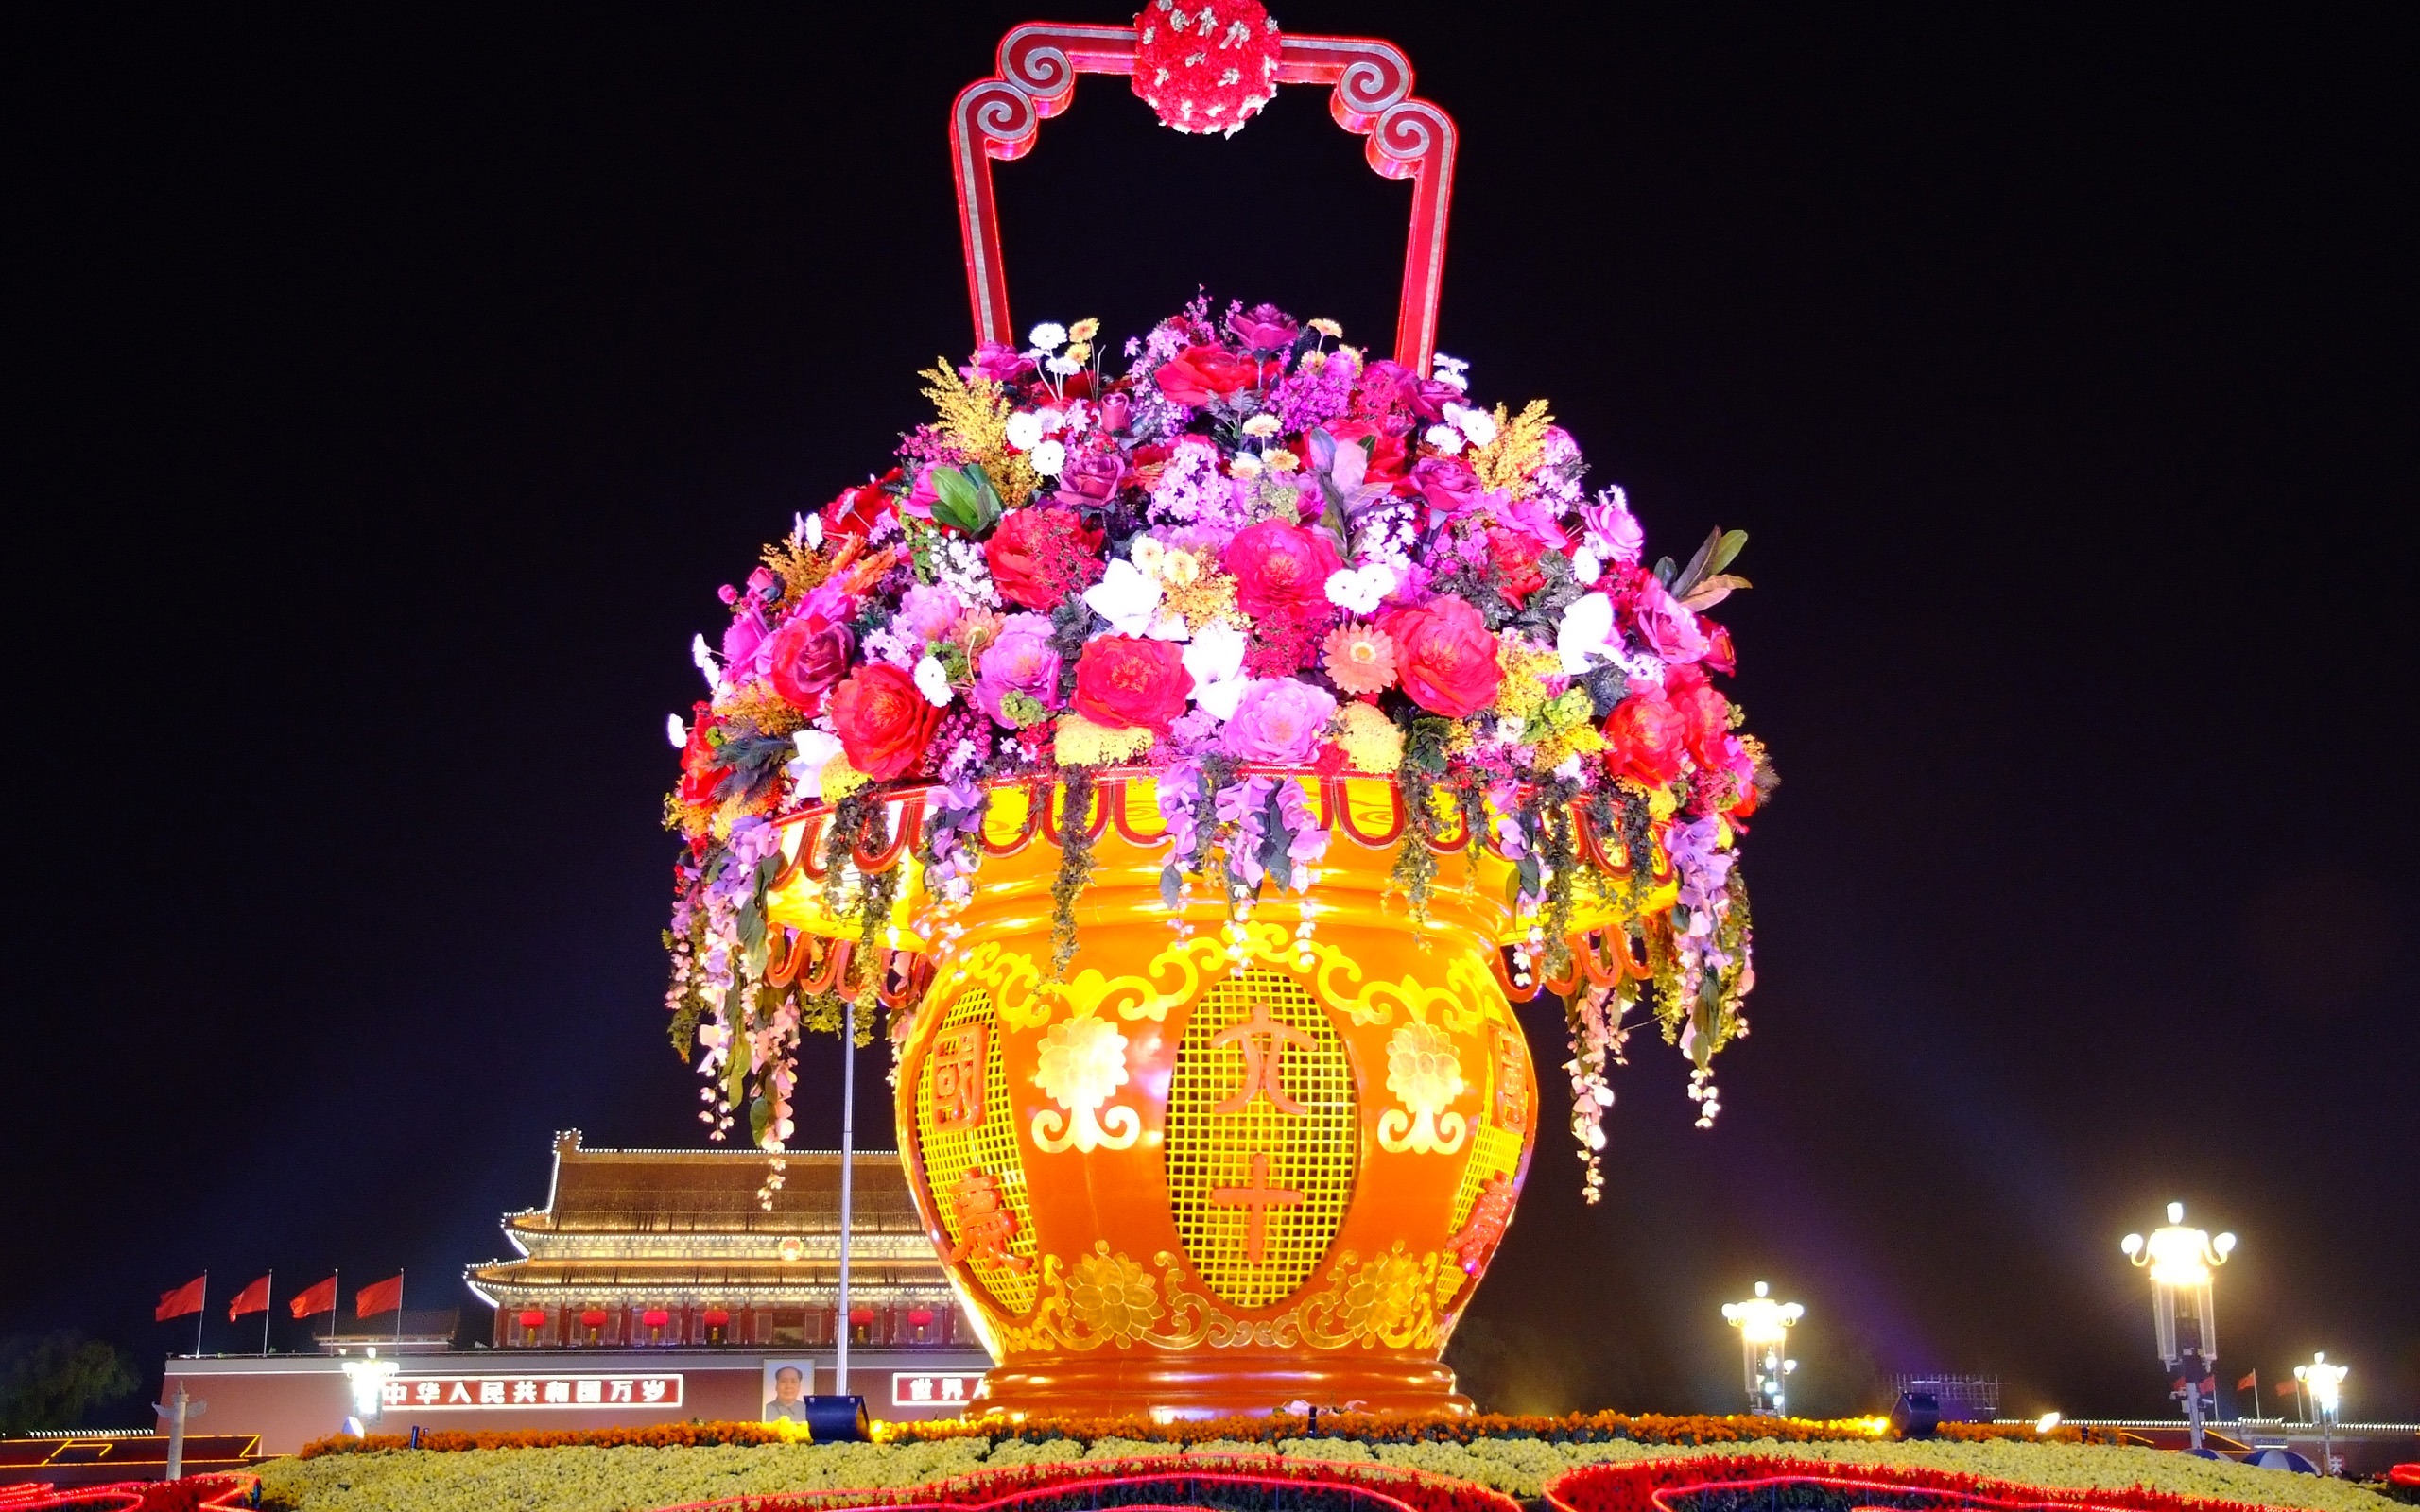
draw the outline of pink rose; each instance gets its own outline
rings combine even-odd
[[[1063,661],[1052,642],[1053,625],[1046,616],[1021,612],[1005,620],[998,638],[980,654],[973,697],[988,715],[1003,726],[1013,725],[1003,712],[1002,701],[1011,691],[1025,694],[1049,710],[1062,708],[1060,690]]]
[[[1612,563],[1636,563],[1643,552],[1644,530],[1627,507],[1626,496],[1619,488],[1610,488],[1581,507],[1581,515],[1587,528],[1590,546]]]
[[[721,654],[733,681],[741,680],[744,670],[749,668],[769,633],[761,603],[752,595],[741,602],[722,639]]]
[[[1394,386],[1401,403],[1415,414],[1428,421],[1442,420],[1443,404],[1464,402],[1464,392],[1451,385],[1433,380],[1420,378],[1409,369],[1390,360],[1382,359],[1369,363],[1366,372],[1383,377]]]
[[[1237,580],[1237,604],[1245,613],[1257,617],[1284,612],[1326,613],[1325,583],[1343,564],[1328,535],[1280,521],[1265,521],[1242,529],[1231,540],[1221,558],[1221,566]]]
[[[1226,328],[1247,348],[1257,351],[1274,351],[1289,348],[1300,333],[1300,324],[1272,304],[1263,303],[1247,312],[1231,313],[1225,319]]]
[[[1128,475],[1127,464],[1115,446],[1092,447],[1068,456],[1057,480],[1057,493],[1062,501],[1077,507],[1100,507],[1113,501]]]
[[[1254,680],[1242,695],[1221,735],[1225,750],[1241,761],[1280,765],[1302,765],[1313,760],[1338,706],[1332,694],[1290,678]]]
[[[979,378],[995,382],[1007,382],[1031,370],[1032,361],[1009,345],[996,342],[986,342],[977,349],[971,363],[960,369],[961,375],[970,381]]]
[[[1463,515],[1479,507],[1488,496],[1475,472],[1459,457],[1430,456],[1418,461],[1411,470],[1411,482],[1433,507],[1450,516]]]
[[[1640,586],[1631,607],[1634,626],[1647,644],[1666,663],[1676,664],[1694,662],[1703,657],[1708,647],[1707,639],[1698,627],[1695,614],[1673,598],[1661,583],[1650,578]]]
[[[811,715],[821,711],[824,696],[845,674],[854,649],[854,635],[844,620],[828,615],[811,602],[781,626],[764,645],[768,674],[778,695],[794,707]]]

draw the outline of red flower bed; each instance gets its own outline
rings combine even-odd
[[[829,1512],[841,1507],[881,1506],[913,1512],[947,1508],[957,1512],[1069,1512],[1114,1508],[1126,1512],[1167,1507],[1214,1507],[1241,1512],[1519,1512],[1520,1503],[1501,1493],[1448,1478],[1397,1469],[1266,1458],[1212,1459],[1169,1457],[1017,1467],[894,1490],[833,1490],[695,1503],[666,1512],[744,1509],[748,1512]]]
[[[247,1475],[188,1477],[166,1482],[126,1482],[21,1494],[0,1493],[0,1504],[9,1512],[230,1512],[248,1505],[258,1478]]]
[[[2004,1512],[2256,1512],[2254,1504],[2182,1496],[2138,1486],[2121,1491],[2042,1487],[1918,1467],[1860,1466],[1762,1456],[1646,1461],[1582,1467],[1548,1479],[1543,1495],[1552,1512],[1710,1512],[1738,1504],[1765,1505],[1779,1492],[1830,1493],[1841,1507],[1873,1503],[1884,1497],[1953,1497],[1956,1501],[1930,1504]],[[1788,1499],[1788,1504],[1813,1509],[1825,1503],[1802,1497]]]

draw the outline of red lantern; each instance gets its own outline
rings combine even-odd
[[[929,1326],[934,1322],[936,1314],[931,1309],[917,1308],[909,1311],[908,1317],[911,1326],[920,1329]]]
[[[668,1325],[670,1318],[668,1312],[663,1309],[649,1309],[642,1314],[642,1323],[649,1329],[661,1329]]]
[[[702,1321],[710,1328],[722,1328],[730,1322],[730,1314],[727,1310],[717,1307],[712,1307],[705,1310],[702,1314]]]
[[[859,1307],[852,1310],[850,1316],[851,1324],[858,1326],[867,1326],[874,1322],[876,1315],[875,1311],[870,1307]]]
[[[609,1320],[610,1314],[601,1309],[592,1307],[582,1312],[579,1321],[588,1332],[590,1343],[596,1342],[598,1332]]]
[[[518,1315],[518,1323],[526,1330],[537,1330],[546,1323],[546,1314],[542,1310],[532,1308],[524,1310]]]

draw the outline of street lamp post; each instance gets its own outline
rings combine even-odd
[[[2184,1204],[2173,1201],[2167,1206],[2169,1224],[2148,1236],[2129,1233],[2120,1244],[2123,1251],[2137,1268],[2148,1268],[2153,1289],[2155,1333],[2159,1357],[2170,1374],[2173,1395],[2184,1401],[2189,1422],[2191,1448],[2202,1450],[2205,1404],[2215,1399],[2216,1342],[2211,1273],[2229,1257],[2237,1242],[2233,1233],[2221,1232],[2213,1238],[2203,1229],[2184,1226]]]
[[[1768,1282],[1757,1281],[1751,1300],[1722,1305],[1721,1313],[1727,1322],[1740,1330],[1747,1389],[1752,1415],[1782,1415],[1786,1405],[1784,1378],[1794,1371],[1798,1363],[1782,1355],[1789,1329],[1803,1317],[1805,1310],[1799,1303],[1778,1303],[1770,1298]]]
[[[2350,1368],[2341,1364],[2329,1364],[2324,1352],[2318,1352],[2309,1366],[2295,1366],[2294,1374],[2305,1399],[2323,1428],[2323,1469],[2329,1476],[2336,1472],[2332,1453],[2332,1428],[2338,1418],[2342,1383]]]

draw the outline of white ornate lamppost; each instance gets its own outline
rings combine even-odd
[[[1781,1416],[1785,1408],[1784,1378],[1796,1370],[1797,1361],[1782,1357],[1789,1328],[1805,1315],[1802,1304],[1772,1301],[1768,1282],[1757,1281],[1752,1299],[1723,1305],[1721,1312],[1727,1322],[1740,1331],[1747,1390],[1752,1415]]]
[[[2233,1233],[2221,1232],[2214,1238],[2204,1230],[2185,1226],[2183,1203],[2171,1202],[2167,1207],[2168,1225],[2149,1235],[2128,1234],[2120,1245],[2136,1268],[2148,1268],[2153,1290],[2155,1334],[2159,1356],[2171,1377],[2172,1394],[2184,1402],[2190,1426],[2191,1448],[2202,1450],[2205,1404],[2215,1399],[2215,1363],[2217,1356],[2212,1285],[2213,1270],[2227,1260],[2237,1243]]]
[[[2318,1352],[2310,1364],[2294,1367],[2294,1375],[2309,1409],[2323,1428],[2323,1473],[2335,1474],[2335,1464],[2332,1453],[2332,1428],[2338,1418],[2341,1400],[2341,1384],[2350,1369],[2344,1365],[2328,1363],[2324,1352]]]

